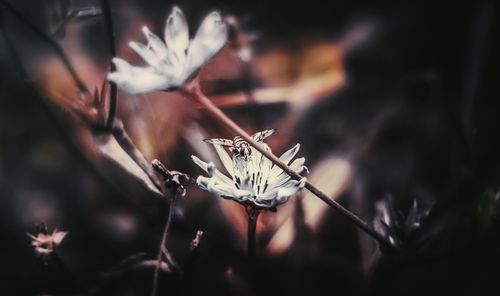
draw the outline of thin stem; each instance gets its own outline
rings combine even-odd
[[[175,193],[171,196],[173,197],[170,203],[169,208],[168,214],[164,230],[160,244],[158,253],[157,258],[157,265],[156,263],[153,279],[151,296],[156,296],[157,292],[158,276],[162,261],[162,254],[163,254],[167,239],[172,218],[174,211],[174,207],[175,201],[177,197]]]
[[[273,154],[264,149],[262,146],[255,142],[253,138],[231,119],[209,99],[204,95],[199,86],[197,79],[196,79],[186,85],[184,92],[193,97],[198,102],[207,109],[210,115],[230,130],[240,136],[257,150],[279,167],[290,176],[297,181],[302,179],[303,177],[290,168],[286,164]],[[306,188],[329,206],[339,212],[366,233],[371,236],[382,246],[388,249],[393,249],[392,245],[380,234],[373,229],[370,225],[335,201],[330,198],[309,182],[306,182]]]
[[[198,230],[194,239],[192,240],[190,248],[190,253],[188,258],[188,262],[185,269],[186,271],[184,277],[184,294],[187,295],[191,295],[190,291],[191,293],[190,287],[192,286],[191,283],[193,275],[193,270],[198,257],[198,253],[199,246],[203,237],[203,232],[202,230]]]
[[[256,257],[256,228],[258,217],[261,211],[251,206],[249,206],[248,208],[247,206],[248,222],[247,243],[248,247],[247,251],[249,260],[252,265],[254,264]]]
[[[26,17],[5,0],[0,0],[0,3],[29,28],[38,35],[52,47],[56,54],[60,59],[63,63],[72,77],[80,91],[83,93],[89,94],[90,93],[85,85],[79,77],[76,71],[67,57],[64,52],[60,45],[49,35],[41,30],[35,25],[29,21]]]
[[[103,12],[105,22],[109,45],[109,50],[111,58],[115,57],[116,55],[115,35],[114,28],[109,0],[101,0],[101,4]],[[109,81],[110,85],[110,101],[109,112],[107,120],[106,126],[108,130],[112,129],[116,113],[117,95],[117,87],[115,83]],[[115,71],[115,65],[112,63],[110,63],[110,68],[111,72]]]
[[[157,189],[161,191],[161,186],[156,177],[155,179],[154,172],[148,164],[144,156],[141,152],[135,145],[130,137],[127,133],[121,121],[118,118],[113,125],[112,133],[119,144],[125,151],[133,160],[146,174]]]

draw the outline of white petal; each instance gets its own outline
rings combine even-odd
[[[227,199],[231,199],[242,202],[246,201],[252,197],[252,193],[248,191],[237,189],[234,185],[230,185],[224,182],[220,182],[222,181],[216,177],[208,178],[200,175],[197,179],[197,183],[200,188],[208,191],[216,195]]]
[[[142,29],[142,30],[148,42],[148,46],[154,53],[158,58],[165,60],[167,59],[168,51],[168,50],[165,44],[157,35],[153,33],[145,26]]]
[[[69,232],[55,232],[53,235],[53,241],[55,245],[59,245],[68,233]]]
[[[300,144],[296,144],[295,146],[288,150],[280,156],[280,160],[281,160],[286,164],[288,165],[291,160],[298,152],[300,148]],[[269,179],[273,180],[277,178],[282,174],[285,174],[281,168],[276,165],[274,165],[271,170],[270,174],[269,175]]]
[[[272,171],[271,169],[273,165],[272,161],[270,160],[259,152],[255,150],[254,151],[260,155],[260,160],[257,168],[260,172],[262,176],[260,179],[260,183],[256,184],[260,187],[256,187],[261,191],[257,193],[263,192],[266,182],[270,183],[269,182],[269,177]],[[273,153],[272,152],[268,145],[264,143],[259,143],[265,150],[271,153]]]
[[[289,163],[295,156],[298,152],[300,148],[300,144],[296,144],[295,146],[284,153],[282,154],[284,155],[280,156],[280,160],[281,160],[288,165]]]
[[[122,59],[117,57],[116,57],[112,59],[113,64],[114,63],[117,72],[130,72],[132,67],[129,63]]]
[[[232,161],[230,157],[226,151],[221,145],[216,145],[215,143],[214,147],[221,161],[228,173],[232,176],[234,175],[232,164]]]
[[[220,51],[225,44],[227,39],[227,26],[224,22],[219,12],[215,11],[205,17],[189,47],[188,52],[188,68],[190,73],[193,73]]]
[[[208,173],[209,169],[208,171],[209,164],[203,161],[196,156],[192,155],[191,154],[191,159],[201,168],[206,172]]]
[[[293,179],[286,173],[284,172],[277,177],[278,178],[270,179],[269,183],[268,190],[272,190],[279,187],[284,185],[284,184]]]
[[[160,90],[164,90],[172,87],[172,82],[167,77],[160,75],[150,67],[138,67],[132,66],[123,60],[118,58],[114,58],[113,62],[117,68],[117,72],[109,73],[107,77],[109,81],[111,81],[117,84],[119,88],[128,93],[135,94],[143,93]]]
[[[305,158],[304,157],[296,159],[288,166],[298,174],[302,174],[304,172],[308,172],[308,171],[307,167],[303,165],[305,162]]]
[[[211,177],[199,176],[197,179],[197,183],[200,188],[211,192],[217,195],[232,195],[232,194],[234,187],[227,184],[218,178],[216,177]]]
[[[287,202],[288,198],[296,193],[302,189],[305,186],[307,179],[303,178],[299,181],[291,180],[284,185],[277,188],[269,191],[262,195],[257,197],[256,203],[267,204],[270,208],[280,204]]]
[[[36,237],[29,233],[26,233],[26,235],[34,241],[37,241],[37,237]]]
[[[185,64],[189,39],[188,25],[186,20],[181,10],[175,5],[172,11],[166,22],[165,31],[165,40],[169,54],[169,59],[172,63],[176,63]]]
[[[218,170],[215,167],[213,163],[207,163],[203,161],[197,157],[193,155],[191,157],[194,162],[201,168],[206,172],[208,173],[210,177],[214,176],[220,179],[224,182],[228,184],[233,184],[233,182],[230,178],[223,174]]]
[[[158,56],[148,47],[142,44],[135,42],[130,42],[129,45],[147,64],[156,70],[156,71],[161,73],[163,69],[162,68],[162,63]]]

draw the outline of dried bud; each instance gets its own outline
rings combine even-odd
[[[165,188],[169,189],[173,194],[177,193],[181,195],[181,196],[185,196],[186,190],[182,183],[189,181],[189,175],[176,171],[171,171],[166,168],[158,159],[154,159],[151,164],[154,170],[164,178],[164,182]]]
[[[197,249],[202,239],[204,232],[202,230],[198,230],[195,237],[191,242],[191,249]]]

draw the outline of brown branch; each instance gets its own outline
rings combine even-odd
[[[234,133],[240,136],[257,150],[279,167],[290,176],[297,181],[302,179],[303,177],[290,168],[286,164],[273,154],[264,149],[262,146],[255,142],[253,138],[237,124],[231,119],[209,99],[204,95],[200,88],[197,77],[191,81],[186,83],[182,91],[186,94],[190,96],[199,103],[206,108],[210,115],[220,123]],[[309,182],[306,182],[306,188],[329,206],[339,212],[345,217],[366,233],[371,236],[383,247],[387,249],[393,249],[393,247],[387,239],[377,232],[366,222],[335,201],[330,198]]]

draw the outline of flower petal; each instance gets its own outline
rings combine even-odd
[[[298,158],[293,161],[293,162],[288,166],[298,174],[302,174],[304,172],[308,172],[308,170],[306,166],[304,166],[305,160],[305,159],[303,156],[302,158]]]
[[[188,25],[183,13],[177,6],[174,6],[172,11],[166,22],[165,31],[165,40],[169,54],[168,59],[173,63],[179,63],[184,65],[186,61],[187,50],[189,42],[189,38]]]
[[[280,156],[280,160],[281,160],[288,165],[289,163],[295,156],[298,152],[300,148],[300,144],[296,144],[295,146],[284,153]]]
[[[200,188],[204,190],[208,191],[214,194],[227,199],[232,199],[237,201],[242,202],[246,201],[252,197],[252,193],[248,191],[239,189],[234,186],[234,185],[223,182],[217,177],[210,177],[199,176],[197,179],[197,183]]]
[[[263,192],[266,187],[266,183],[269,184],[269,177],[272,171],[272,167],[273,165],[272,161],[256,150],[252,150],[252,152],[259,156],[255,158],[259,161],[256,165],[256,170],[260,172],[261,176],[256,182],[256,186],[255,187],[257,195]],[[265,150],[271,153],[272,152],[268,145],[264,143],[259,143]]]
[[[260,206],[265,205],[268,207],[273,207],[284,203],[288,201],[289,197],[295,194],[305,186],[307,179],[303,177],[300,181],[292,180],[288,182],[283,186],[278,187],[275,189],[269,191],[262,195],[258,196],[255,202]]]
[[[295,146],[288,150],[280,156],[280,160],[281,160],[286,164],[288,165],[289,163],[298,152],[300,148],[300,144],[296,144]],[[274,182],[272,180],[278,179],[280,175],[285,174],[286,174],[281,168],[276,165],[274,165],[271,170],[270,174],[269,175],[270,182]]]
[[[220,179],[226,183],[234,186],[233,181],[228,177],[220,172],[220,171],[216,169],[213,163],[207,163],[203,161],[197,157],[193,155],[191,157],[194,162],[207,173],[208,173],[210,177],[214,176]]]
[[[163,69],[161,67],[161,62],[157,55],[148,47],[142,44],[135,42],[130,42],[129,45],[149,66],[153,68],[158,72],[162,72]]]
[[[168,50],[164,42],[155,34],[151,32],[147,26],[143,26],[142,30],[148,42],[147,46],[151,49],[158,58],[165,60],[167,60]]]
[[[129,63],[124,60],[116,57],[112,59],[113,64],[114,63],[117,72],[128,72],[132,71],[132,67]]]
[[[163,90],[172,87],[172,82],[166,77],[159,74],[151,67],[137,67],[129,65],[127,62],[119,58],[113,58],[113,62],[117,68],[116,72],[109,73],[107,77],[109,81],[111,81],[117,84],[119,88],[128,93],[132,94],[136,94],[159,90]]]
[[[57,231],[59,232],[55,232],[52,236],[53,241],[56,246],[59,245],[68,233],[69,232],[61,232]]]
[[[213,145],[221,161],[228,173],[232,176],[234,175],[233,169],[232,166],[232,161],[229,155],[228,154],[221,145],[213,144],[215,145]]]
[[[221,14],[217,11],[213,11],[205,17],[189,47],[188,52],[188,72],[192,73],[196,71],[222,49],[227,40],[227,26],[223,20]]]

